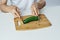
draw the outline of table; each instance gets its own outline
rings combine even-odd
[[[16,31],[15,28],[14,22],[13,15],[9,14],[5,14],[1,12],[0,13],[0,40],[60,40],[60,6],[56,6],[52,7],[46,7],[43,11],[43,12],[49,20],[51,23],[53,25],[47,28],[45,28],[34,30],[20,31]]]

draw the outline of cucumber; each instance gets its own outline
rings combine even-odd
[[[37,16],[32,16],[28,18],[27,18],[24,20],[23,21],[24,24],[34,21],[36,21],[40,18]]]

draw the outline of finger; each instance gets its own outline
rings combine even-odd
[[[18,12],[15,11],[11,13],[13,14],[15,18],[18,17],[20,18],[20,16]]]
[[[12,13],[15,19],[16,18],[17,18],[16,14],[14,13]]]
[[[35,8],[31,7],[32,13],[32,15],[35,15],[34,9]]]
[[[33,4],[35,5],[32,5],[32,13],[33,15],[38,16],[39,11],[37,7],[37,4]]]
[[[38,11],[36,7],[32,7],[34,8],[35,15],[38,16]]]
[[[15,12],[15,15],[20,18],[20,16],[18,12]]]
[[[37,8],[36,8],[36,13],[37,17],[39,13],[39,9]]]

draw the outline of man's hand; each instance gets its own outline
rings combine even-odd
[[[37,3],[38,5],[38,9],[42,9],[46,4],[46,1],[45,0],[41,0]]]
[[[38,6],[37,3],[33,3],[35,4],[32,4],[31,8],[32,12],[32,15],[37,16],[38,16],[39,12]]]
[[[34,16],[38,16],[39,12],[39,10],[43,8],[46,4],[45,0],[41,0],[38,2],[33,3],[31,7],[32,13]]]

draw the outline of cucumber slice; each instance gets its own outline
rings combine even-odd
[[[28,18],[27,18],[24,20],[23,21],[24,24],[34,21],[36,21],[40,18],[37,16],[32,16]]]

